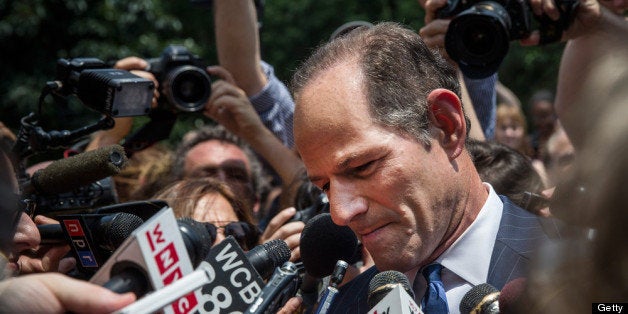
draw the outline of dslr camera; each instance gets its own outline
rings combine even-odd
[[[160,96],[160,103],[165,103],[169,107],[182,112],[194,112],[201,111],[211,94],[211,80],[205,69],[202,60],[197,56],[188,51],[186,47],[179,45],[170,45],[163,50],[161,57],[148,59],[149,66],[148,71],[155,75],[159,83],[160,95],[165,96],[165,100]]]
[[[502,0],[488,1],[466,0],[448,0],[447,4],[437,12],[439,18],[452,18],[445,37],[445,48],[451,59],[458,63],[459,67],[466,76],[475,79],[487,77],[495,73],[507,53],[510,41],[527,38],[533,30],[533,17],[537,22],[541,38],[541,44],[551,43],[560,39],[562,33],[570,24],[573,19],[575,9],[580,1],[576,0],[554,0],[560,14],[560,18],[554,22],[547,15],[535,16],[527,0]]]

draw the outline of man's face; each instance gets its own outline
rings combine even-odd
[[[437,141],[433,140],[430,149],[413,138],[374,123],[369,116],[359,68],[349,61],[339,65],[313,78],[298,97],[294,123],[294,130],[296,145],[313,183],[324,190],[329,198],[332,218],[337,225],[347,225],[354,231],[371,254],[379,270],[391,269],[407,272],[419,267],[443,240],[450,221],[452,221],[453,196],[449,192],[448,174],[454,167]]]
[[[184,173],[186,177],[214,177],[224,181],[250,182],[250,164],[246,155],[237,145],[216,140],[210,140],[199,144],[193,147],[187,154],[184,166]]]

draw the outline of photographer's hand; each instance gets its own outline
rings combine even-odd
[[[207,72],[211,75],[220,78],[212,83],[212,92],[203,112],[206,116],[214,120],[222,125],[230,131],[250,143],[252,142],[253,137],[258,136],[262,130],[266,129],[254,108],[250,102],[246,93],[235,85],[235,81],[232,76],[225,68],[218,66],[212,66],[207,68]]]
[[[299,221],[287,223],[296,213],[296,209],[292,206],[281,211],[272,218],[260,238],[260,243],[264,243],[276,239],[283,239],[287,244],[291,251],[291,256],[290,261],[295,261],[300,259],[300,246],[299,248],[301,233],[305,225],[303,222]]]
[[[457,67],[457,65],[454,61],[450,59],[445,49],[445,38],[451,19],[441,19],[437,18],[437,11],[447,4],[447,0],[418,0],[419,4],[425,9],[425,25],[419,30],[419,34],[427,46],[433,49],[437,49],[442,56],[451,64]]]
[[[581,0],[574,13],[575,15],[571,24],[562,34],[562,41],[576,38],[595,31],[600,28],[603,13],[598,0]],[[558,10],[554,4],[555,0],[530,0],[530,4],[534,13],[540,15],[544,14],[548,16],[553,20],[557,20],[560,15]],[[531,46],[540,44],[540,35],[538,31],[533,31],[528,38],[520,40],[521,46]]]

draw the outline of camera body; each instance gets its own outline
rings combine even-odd
[[[160,93],[164,98],[160,96],[160,104],[164,104],[178,111],[189,112],[194,112],[201,111],[211,94],[211,81],[210,77],[205,70],[202,60],[197,56],[188,51],[186,47],[179,45],[170,45],[163,50],[161,57],[148,59],[149,66],[148,71],[155,75],[159,83]]]
[[[569,26],[573,17],[573,12],[578,4],[578,0],[555,0],[560,16],[559,20],[553,21],[547,16],[535,16],[527,0],[495,0],[489,1],[467,0],[448,0],[447,4],[437,12],[439,18],[453,18],[450,23],[445,38],[445,49],[452,60],[456,61],[465,75],[475,79],[487,77],[495,73],[508,51],[510,41],[526,38],[534,31],[533,21],[537,21],[542,44],[559,40],[563,30]]]
[[[138,76],[124,70],[108,68],[104,62],[96,58],[75,58],[69,60],[60,58],[57,62],[57,74],[53,86],[53,93],[60,97],[65,98],[71,95],[75,95],[87,106],[99,112],[112,117],[137,116],[146,115],[150,110],[155,84],[150,80]]]

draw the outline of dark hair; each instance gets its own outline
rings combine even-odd
[[[173,180],[179,180],[185,177],[184,170],[185,161],[188,153],[192,148],[201,143],[212,140],[216,140],[225,143],[230,143],[240,148],[247,157],[251,168],[251,177],[253,188],[254,197],[259,198],[270,190],[270,181],[264,172],[260,161],[252,149],[242,140],[234,134],[230,132],[221,125],[217,124],[216,125],[204,126],[196,130],[191,131],[186,134],[176,150],[174,160],[172,171]]]
[[[541,178],[533,166],[530,158],[507,146],[496,142],[488,141],[490,142],[469,139],[466,145],[472,160],[482,180],[491,184],[497,193],[508,197],[516,204],[525,208],[524,203],[524,192],[528,192],[538,194],[543,190],[544,186]]]
[[[529,103],[530,107],[536,103],[536,102],[545,101],[549,102],[553,104],[554,102],[554,94],[550,90],[542,89],[533,93],[533,94],[530,98]]]
[[[358,63],[365,77],[364,82],[370,108],[369,112],[375,121],[383,126],[390,127],[411,135],[425,144],[429,144],[430,136],[427,129],[429,124],[427,98],[429,93],[438,88],[448,89],[460,97],[460,87],[455,69],[436,52],[429,49],[416,32],[393,22],[383,22],[370,27],[360,27],[319,47],[301,66],[293,76],[291,88],[297,101],[307,83],[321,73],[339,63],[354,60]]]

